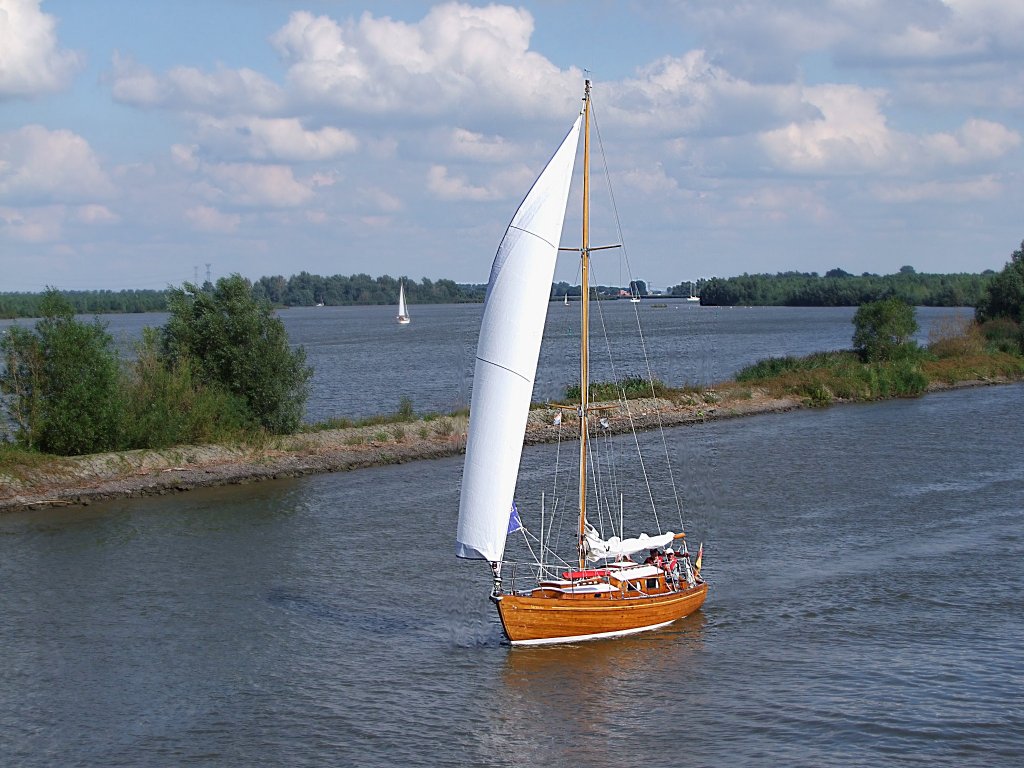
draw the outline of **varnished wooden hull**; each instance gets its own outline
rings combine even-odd
[[[701,583],[690,589],[654,595],[629,597],[619,594],[594,596],[584,599],[505,595],[495,600],[506,635],[513,644],[540,644],[578,641],[606,637],[620,636],[662,627],[699,609],[707,596],[707,583]]]

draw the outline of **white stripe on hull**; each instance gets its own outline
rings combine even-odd
[[[513,645],[536,645],[578,642],[595,639],[619,637],[657,629],[670,625],[678,619],[670,619],[670,620],[652,625],[637,628],[574,636],[550,638],[542,638],[514,641],[509,641]]]

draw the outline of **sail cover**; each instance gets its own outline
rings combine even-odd
[[[491,269],[477,350],[465,464],[461,491],[456,553],[459,557],[499,562],[504,550],[535,375],[582,119],[579,117],[517,210],[500,244]]]
[[[593,527],[588,526],[585,536],[585,542],[587,553],[587,559],[594,562],[604,559],[627,557],[636,553],[651,549],[661,549],[667,546],[673,541],[675,534],[671,531],[652,537],[643,532],[639,537],[624,539],[614,536],[604,541]]]

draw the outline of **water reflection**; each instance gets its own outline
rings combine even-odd
[[[501,709],[495,711],[490,726],[496,747],[513,748],[524,757],[524,764],[561,763],[585,764],[591,761],[601,761],[634,748],[633,741],[657,723],[659,728],[678,722],[682,728],[689,709],[700,705],[701,693],[692,682],[704,651],[706,616],[700,610],[666,628],[629,637],[564,645],[509,648],[506,654],[498,694]]]

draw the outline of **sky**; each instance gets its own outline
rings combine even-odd
[[[592,79],[596,123],[592,245],[623,243],[618,256],[595,255],[594,282],[620,285],[635,277],[659,288],[698,278],[783,271],[891,274],[908,265],[922,273],[1000,270],[1024,238],[1024,4],[1018,0],[588,0],[529,0],[515,4],[259,0],[0,0],[0,291],[159,288],[228,275],[367,274],[484,284],[499,241],[514,211],[579,111],[585,77]],[[574,187],[562,245],[579,245],[579,187]],[[578,284],[578,257],[561,256],[554,278]]]

